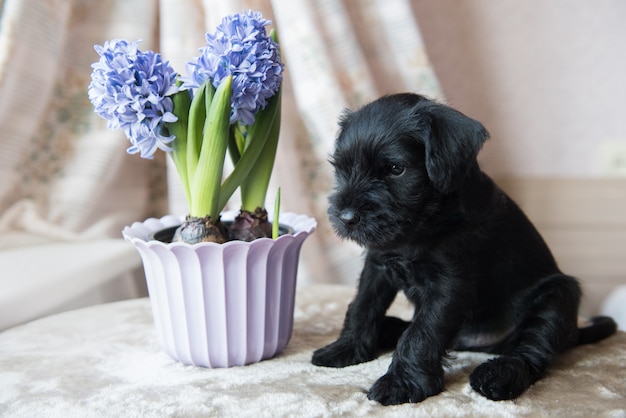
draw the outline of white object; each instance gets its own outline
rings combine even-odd
[[[133,289],[132,276],[131,272],[141,266],[141,261],[133,247],[123,240],[111,239],[36,245],[0,250],[0,331],[25,322],[47,315],[99,303],[142,296],[140,289]],[[101,295],[94,300],[94,292],[113,283],[118,289],[111,289],[112,295]],[[91,300],[86,296],[91,294]]]
[[[213,368],[239,366],[271,358],[285,348],[292,335],[297,270],[300,250],[305,239],[315,230],[316,221],[308,216],[282,213],[279,222],[293,229],[293,233],[280,236],[276,239],[262,238],[251,241],[230,241],[223,244],[204,242],[191,245],[183,242],[164,243],[150,238],[155,232],[181,224],[181,218],[166,216],[160,219],[151,218],[142,223],[137,222],[123,230],[123,236],[136,247],[143,260],[155,324],[161,347],[172,358],[184,364]],[[222,213],[222,220],[233,219],[236,212]]]
[[[602,315],[610,316],[616,321],[620,330],[626,330],[626,284],[615,288],[604,301],[601,310]]]

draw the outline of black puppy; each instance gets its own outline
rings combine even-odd
[[[514,399],[546,373],[556,354],[578,344],[594,342],[615,333],[616,325],[612,319],[604,317],[594,318],[591,327],[577,329],[577,316],[581,292],[577,280],[562,273],[541,236],[514,202],[480,170],[475,157],[489,134],[480,123],[451,108],[414,94],[399,94],[380,98],[357,111],[343,115],[332,161],[336,178],[336,188],[330,199],[329,218],[338,235],[353,240],[368,250],[356,297],[348,309],[339,340],[313,353],[313,363],[322,366],[341,367],[372,360],[380,349],[396,347],[389,370],[370,389],[368,397],[385,405],[419,401],[443,391],[443,367],[448,350],[470,350],[502,354],[476,368],[470,376],[470,386],[490,400]],[[384,315],[399,291],[403,291],[416,308],[411,323]]]

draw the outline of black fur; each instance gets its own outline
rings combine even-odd
[[[314,352],[312,362],[319,366],[341,367],[372,360],[380,349],[396,347],[389,370],[370,389],[368,397],[383,404],[419,402],[444,390],[443,367],[448,350],[472,350],[496,353],[500,356],[477,367],[470,376],[471,387],[489,399],[498,400],[515,398],[546,373],[556,354],[578,344],[596,341],[615,333],[615,322],[609,318],[595,318],[593,326],[582,330],[577,329],[577,315],[581,293],[577,280],[562,273],[541,236],[514,202],[480,170],[475,158],[489,134],[480,123],[451,108],[414,94],[384,96],[355,112],[343,114],[332,160],[336,177],[336,188],[330,199],[329,217],[338,235],[353,240],[367,249],[365,265],[360,277],[357,296],[348,308],[343,329],[337,341]],[[384,316],[399,291],[403,291],[415,307],[414,319],[410,322]]]

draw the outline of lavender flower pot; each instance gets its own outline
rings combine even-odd
[[[122,236],[136,247],[142,258],[157,333],[161,347],[172,358],[184,364],[214,368],[245,365],[273,357],[284,349],[292,335],[296,278],[300,249],[305,239],[315,230],[316,220],[307,216],[283,212],[279,221],[293,230],[293,234],[283,235],[275,240],[264,238],[250,242],[232,241],[224,244],[202,243],[192,245],[184,243],[165,243],[149,238],[155,232],[182,223],[180,218],[172,216],[138,222],[124,228]],[[232,220],[237,213],[228,211],[222,215],[222,220]]]

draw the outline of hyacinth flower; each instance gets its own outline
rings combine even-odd
[[[108,121],[108,128],[123,130],[130,141],[129,153],[139,153],[142,158],[152,158],[157,149],[168,152],[174,162],[188,202],[189,212],[187,219],[177,233],[178,239],[191,243],[206,241],[223,242],[229,239],[253,239],[263,236],[276,236],[279,229],[260,226],[267,224],[265,200],[276,153],[280,123],[280,92],[283,67],[274,33],[268,36],[265,27],[270,23],[257,12],[250,11],[225,17],[214,33],[206,35],[206,46],[200,49],[201,55],[188,64],[188,77],[181,77],[158,53],[138,51],[136,42],[113,40],[95,48],[101,59],[92,65],[92,79],[87,93],[97,113]],[[238,187],[242,196],[242,211],[229,232],[220,221],[220,213]],[[235,168],[222,183],[224,165],[228,150]]]
[[[282,73],[284,67],[281,61],[275,33],[267,35],[265,27],[272,22],[262,18],[259,12],[248,11],[243,13],[225,17],[214,33],[206,35],[206,46],[200,49],[200,55],[187,64],[188,77],[183,77],[185,88],[199,88],[209,82],[216,88],[228,77],[232,77],[232,91],[228,150],[235,169],[223,184],[223,196],[218,206],[223,207],[236,187],[240,186],[242,209],[230,230],[234,238],[248,240],[271,235],[265,209],[265,201],[276,152],[280,127],[280,113]]]
[[[173,113],[172,95],[178,91],[176,84],[177,75],[168,63],[163,61],[160,55],[150,51],[143,53],[137,49],[138,42],[130,43],[124,40],[111,40],[102,46],[96,45],[95,49],[101,58],[98,62],[93,64],[92,80],[88,89],[88,94],[98,114],[107,121],[108,128],[113,129],[122,128],[132,145],[127,149],[130,154],[139,152],[142,158],[151,158],[157,148],[168,152],[172,150],[170,145],[174,138],[165,127],[165,123],[174,122],[178,119]]]

